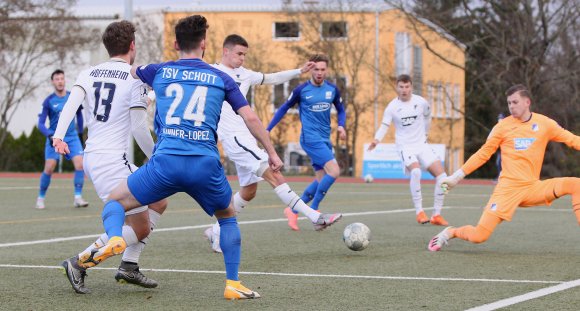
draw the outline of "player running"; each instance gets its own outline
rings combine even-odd
[[[62,70],[58,69],[51,74],[51,79],[54,89],[54,93],[50,94],[44,101],[42,105],[42,110],[38,117],[38,127],[42,134],[47,137],[45,145],[45,166],[40,178],[40,188],[36,203],[36,209],[45,209],[45,196],[51,182],[51,178],[60,157],[52,145],[52,138],[56,129],[62,109],[68,98],[70,93],[65,88],[65,75]],[[82,190],[84,183],[83,160],[83,151],[82,144],[79,137],[83,132],[83,115],[81,109],[76,110],[76,128],[72,119],[67,123],[66,134],[63,138],[68,144],[71,152],[66,155],[67,160],[72,160],[75,169],[73,182],[74,184],[74,200],[73,205],[76,207],[87,207],[89,204],[82,197]],[[49,119],[50,125],[48,129],[45,124],[47,116]]]
[[[61,152],[68,152],[70,147],[62,138],[66,127],[74,113],[83,102],[91,117],[87,120],[88,133],[84,161],[85,170],[92,181],[99,197],[106,203],[111,192],[123,180],[138,168],[127,160],[128,135],[132,134],[147,157],[151,157],[154,143],[147,125],[146,84],[132,77],[130,71],[136,54],[134,25],[127,21],[112,22],[103,33],[102,40],[111,58],[107,61],[81,72],[66,103],[53,138],[56,149]],[[114,279],[150,288],[157,287],[157,282],[144,276],[139,270],[138,261],[142,250],[148,241],[148,236],[166,207],[166,201],[162,200],[158,202],[129,211],[126,219],[127,225],[123,226],[122,235],[129,246],[124,253],[121,264]],[[84,294],[90,292],[84,282],[87,260],[99,257],[98,250],[109,242],[108,234],[103,234],[92,244],[78,255],[68,259],[62,263],[73,289],[78,293]]]
[[[513,215],[518,207],[528,207],[540,205],[550,205],[553,200],[565,195],[572,195],[572,208],[580,225],[580,178],[566,177],[543,180],[539,179],[541,169],[547,143],[551,141],[561,142],[576,150],[580,150],[580,137],[562,128],[553,120],[543,115],[531,112],[530,107],[532,101],[530,93],[525,86],[519,84],[509,88],[506,92],[508,106],[511,116],[499,121],[492,130],[483,146],[456,172],[442,181],[442,188],[451,189],[456,186],[459,181],[488,161],[499,147],[501,151],[502,171],[497,184],[476,227],[469,225],[457,228],[448,227],[430,240],[427,248],[431,251],[439,251],[450,239],[457,238],[474,243],[483,243],[491,236],[497,225],[504,221],[511,221]]]
[[[382,123],[368,149],[369,151],[373,150],[384,137],[393,122],[396,130],[395,142],[405,168],[405,173],[410,175],[410,190],[416,213],[416,219],[419,224],[430,224],[445,226],[449,223],[440,215],[444,200],[444,193],[441,187],[441,182],[447,175],[440,160],[434,151],[427,143],[427,139],[431,121],[431,113],[430,104],[421,96],[412,94],[412,81],[409,75],[404,74],[397,77],[396,86],[398,97],[392,100],[385,109]],[[427,168],[430,174],[436,178],[434,194],[434,211],[430,219],[423,210],[421,186],[421,167]]]
[[[315,54],[308,60],[316,64],[311,71],[311,79],[295,88],[289,98],[278,110],[266,129],[270,132],[292,106],[298,104],[302,126],[300,141],[301,146],[309,156],[313,167],[316,173],[316,178],[305,190],[301,198],[306,204],[312,200],[311,209],[319,210],[319,205],[332,185],[340,174],[340,168],[334,157],[330,136],[330,125],[331,105],[335,106],[338,118],[338,133],[341,140],[346,139],[346,132],[344,128],[346,120],[346,115],[340,93],[337,87],[325,80],[329,60],[326,55]],[[297,210],[287,207],[284,212],[288,220],[288,225],[294,230],[298,230],[297,219]]]
[[[157,64],[152,64],[132,69],[132,74],[154,88],[157,100],[155,119],[158,139],[153,156],[148,162],[113,190],[103,212],[103,224],[110,239],[94,262],[101,262],[108,257],[121,253],[127,245],[121,236],[125,213],[139,206],[154,202],[178,192],[185,192],[198,202],[208,215],[217,217],[221,228],[220,240],[226,271],[226,285],[223,296],[227,299],[245,299],[260,298],[259,294],[245,287],[240,283],[238,275],[241,253],[241,235],[231,200],[232,194],[221,164],[218,150],[216,132],[222,105],[225,100],[241,116],[252,134],[262,143],[268,153],[270,169],[280,171],[282,163],[259,119],[251,109],[234,81],[226,74],[201,61],[206,45],[207,20],[202,16],[194,15],[179,20],[175,27],[176,41],[174,46],[180,53],[180,60]]]
[[[339,220],[343,216],[339,214],[322,214],[312,209],[302,201],[286,182],[281,172],[273,171],[268,165],[268,156],[257,144],[256,140],[251,134],[240,116],[234,112],[230,105],[223,105],[218,126],[218,132],[225,154],[235,164],[241,189],[233,197],[233,204],[236,212],[240,212],[255,196],[258,188],[258,182],[265,179],[274,189],[275,193],[285,205],[298,212],[305,214],[313,223],[315,230],[320,231]],[[244,38],[235,34],[226,37],[223,44],[223,53],[221,62],[213,66],[229,75],[239,86],[241,93],[245,96],[252,85],[271,85],[280,84],[297,77],[302,73],[306,73],[315,66],[313,62],[308,62],[299,69],[290,70],[267,74],[246,69],[243,65],[249,46]],[[211,243],[213,251],[220,252],[219,244],[219,225],[215,224],[204,232]]]

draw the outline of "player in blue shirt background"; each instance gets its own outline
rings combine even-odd
[[[347,138],[345,129],[346,115],[340,92],[336,86],[326,80],[329,58],[322,54],[315,54],[309,60],[315,62],[315,66],[311,71],[311,79],[295,88],[287,101],[279,108],[267,128],[270,132],[292,106],[298,105],[302,129],[300,137],[300,144],[311,160],[316,176],[315,180],[306,188],[301,198],[306,203],[312,201],[311,208],[317,211],[320,203],[340,173],[340,168],[334,156],[330,139],[331,127],[331,106],[335,106],[337,112],[339,137],[342,141]],[[297,221],[298,216],[291,208],[287,208],[283,211],[288,219],[289,226],[294,230],[298,230]]]
[[[174,45],[180,56],[180,60],[157,64],[152,64],[132,69],[132,74],[152,87],[156,93],[157,105],[154,119],[158,138],[152,158],[112,191],[104,208],[102,216],[105,229],[110,238],[108,243],[85,258],[79,258],[80,264],[86,268],[94,266],[109,257],[123,252],[127,245],[121,236],[126,211],[155,202],[179,192],[185,192],[198,202],[208,215],[217,217],[221,229],[220,242],[226,269],[226,284],[224,295],[225,299],[243,299],[260,298],[259,294],[243,286],[239,281],[238,272],[241,255],[241,235],[231,200],[232,192],[224,172],[217,147],[217,127],[223,102],[227,101],[242,118],[253,136],[260,141],[268,154],[270,168],[277,172],[282,168],[282,162],[276,153],[267,132],[231,77],[201,60],[204,53],[207,22],[203,16],[195,15],[181,19],[175,26],[176,41]]]
[[[52,136],[55,132],[60,114],[68,98],[69,93],[65,88],[65,76],[63,70],[57,69],[51,75],[51,80],[55,91],[46,98],[42,105],[42,110],[38,117],[38,127],[42,134],[47,137],[45,144],[45,165],[40,180],[40,189],[36,204],[37,209],[45,209],[45,196],[51,181],[51,177],[60,158],[52,145]],[[81,108],[76,113],[76,128],[74,122],[71,122],[64,138],[70,149],[70,153],[66,155],[67,160],[72,160],[75,169],[73,183],[74,181],[74,207],[87,207],[88,203],[82,197],[82,190],[84,182],[83,159],[83,150],[79,135],[83,133],[83,118]],[[45,124],[47,116],[50,124],[48,129]]]

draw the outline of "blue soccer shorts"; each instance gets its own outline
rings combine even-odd
[[[228,208],[232,196],[232,192],[219,159],[213,156],[197,155],[178,155],[156,154],[148,162],[127,178],[128,187],[133,196],[144,206],[168,197],[178,192],[185,192],[195,200],[209,216],[213,216],[216,211]]]
[[[83,156],[83,149],[82,145],[78,136],[74,135],[75,136],[65,136],[63,141],[67,143],[69,148],[70,153],[65,155],[65,159],[70,160],[76,156]],[[45,148],[45,160],[52,159],[59,161],[61,155],[57,153],[55,149],[52,145],[52,142],[46,139]]]
[[[309,142],[307,143],[301,140],[300,142],[301,146],[311,159],[312,165],[315,171],[324,169],[324,166],[326,163],[335,159],[332,146],[330,142],[326,141],[314,142]]]

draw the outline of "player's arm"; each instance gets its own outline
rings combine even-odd
[[[154,143],[147,122],[147,99],[148,95],[146,85],[139,80],[135,80],[132,86],[132,93],[131,97],[132,101],[130,107],[131,130],[132,134],[140,148],[149,159],[153,153]]]
[[[315,62],[308,62],[300,68],[291,70],[282,71],[275,73],[264,74],[262,84],[267,85],[277,85],[289,81],[294,78],[300,77],[300,74],[305,73],[311,70],[315,66]]]
[[[563,143],[573,149],[580,150],[580,136],[574,134],[558,125],[554,120],[550,120],[551,126],[551,130],[547,132],[553,135],[550,140]]]
[[[272,119],[267,127],[268,132],[272,130],[281,120],[282,119],[289,109],[299,102],[300,96],[300,91],[296,89],[292,92],[292,93],[289,98],[284,104],[280,106],[274,115]]]
[[[131,74],[133,78],[138,79],[139,79],[143,82],[152,87],[153,81],[155,77],[156,73],[159,68],[161,64],[151,64],[147,65],[143,65],[139,66],[133,65],[130,71]]]
[[[339,88],[336,88],[335,95],[333,102],[337,112],[338,127],[337,129],[339,133],[339,137],[342,141],[346,139],[346,132],[345,128],[346,118],[346,113],[342,99],[342,98],[338,89]]]
[[[38,116],[38,119],[37,126],[41,133],[45,136],[50,139],[53,133],[46,127],[46,120],[49,112],[49,108],[48,97],[43,103],[41,112]]]
[[[58,153],[62,154],[69,153],[68,145],[62,140],[66,134],[66,132],[70,124],[73,120],[80,106],[84,100],[85,96],[85,92],[83,88],[78,85],[74,85],[72,89],[70,94],[61,112],[58,122],[57,127],[54,134],[52,143]]]
[[[450,176],[446,177],[442,180],[441,186],[445,192],[456,186],[465,176],[470,174],[488,161],[497,150],[502,140],[502,130],[496,125],[492,130],[485,143],[476,153],[472,155],[464,165]]]
[[[379,143],[384,139],[384,137],[387,133],[389,128],[392,121],[392,115],[389,108],[390,107],[386,107],[383,115],[383,119],[379,128],[375,134],[374,139],[370,144],[368,148],[368,152],[374,150]]]
[[[80,138],[82,137],[84,130],[84,119],[82,111],[82,106],[79,106],[78,110],[77,108],[76,117],[77,129],[79,137]],[[81,141],[82,143],[82,138]]]

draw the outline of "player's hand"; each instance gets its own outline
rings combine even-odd
[[[301,73],[305,73],[308,72],[315,67],[315,63],[311,61],[310,61],[306,63],[300,68]]]
[[[278,172],[282,169],[283,165],[283,163],[277,154],[275,154],[269,156],[269,163],[270,167],[274,172]]]
[[[446,194],[460,182],[465,176],[465,174],[462,169],[458,169],[453,175],[449,176],[443,178],[441,182],[441,188],[445,195]]]
[[[56,152],[63,155],[65,154],[69,154],[70,152],[69,148],[67,143],[58,138],[53,138],[52,140],[52,144],[55,149]]]
[[[371,151],[375,149],[379,142],[376,138],[375,140],[372,141],[374,142],[371,142],[367,150],[367,151]]]
[[[343,128],[345,127],[339,126],[337,130],[338,130],[339,134],[339,139],[344,140],[346,140],[346,130]]]

